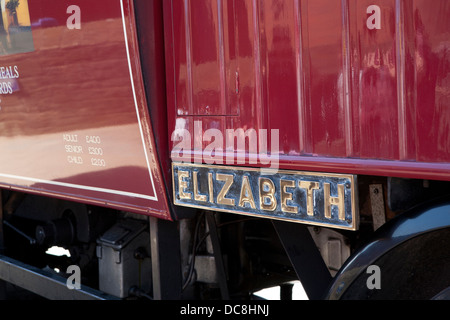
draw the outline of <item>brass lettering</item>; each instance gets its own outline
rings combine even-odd
[[[275,197],[275,188],[274,184],[271,179],[265,178],[259,178],[259,182],[260,204],[260,208],[264,210],[270,211],[274,211],[275,210],[277,205],[277,201]],[[269,204],[266,204],[265,201],[267,199],[270,201]],[[267,188],[267,191],[263,189]]]
[[[291,180],[285,180],[281,179],[280,181],[281,193],[280,198],[281,196],[281,209],[283,212],[292,213],[298,213],[298,207],[294,206],[287,205],[287,201],[290,200],[292,201],[293,197],[292,198],[292,193],[288,192],[287,189],[288,187],[291,188],[295,187],[295,182]]]
[[[185,190],[188,186],[187,182],[182,178],[189,178],[189,172],[187,171],[178,171],[178,179],[179,195],[180,199],[183,199],[188,200],[192,199],[192,195],[189,193],[185,192]]]
[[[230,188],[233,183],[234,177],[233,175],[223,174],[217,173],[216,175],[216,179],[220,181],[224,181],[225,183],[222,189],[217,197],[217,202],[218,204],[234,206],[235,204],[235,200],[233,199],[226,198],[226,196]]]
[[[309,216],[313,216],[314,214],[314,190],[318,190],[319,188],[319,184],[318,182],[304,181],[299,181],[299,187],[306,190],[307,210],[308,217]]]
[[[333,198],[330,194],[330,184],[328,183],[324,183],[324,213],[326,218],[331,218],[331,205],[336,205],[338,208],[338,216],[340,220],[345,220],[345,206],[344,202],[345,198],[345,186],[341,184],[338,184],[338,196]]]
[[[199,172],[195,171],[193,173],[193,180],[194,194],[194,198],[196,201],[205,202],[206,202],[207,198],[206,195],[203,195],[199,193],[198,186],[198,173]]]
[[[251,208],[256,209],[256,207],[253,195],[249,181],[248,176],[243,176],[239,202],[239,206],[244,207],[246,202],[250,204]]]

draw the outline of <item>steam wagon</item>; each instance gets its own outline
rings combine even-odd
[[[439,0],[358,0],[1,0],[0,12],[0,297],[6,299],[42,296],[51,299],[199,299],[250,300],[262,289],[279,285],[282,299],[292,299],[292,282],[300,281],[309,299],[447,299],[450,294],[450,257],[448,253],[450,210],[450,1]],[[55,248],[65,249],[65,255],[51,254]]]

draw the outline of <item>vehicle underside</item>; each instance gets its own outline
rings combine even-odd
[[[69,266],[77,265],[80,269],[83,298],[153,299],[157,296],[172,299],[222,299],[243,300],[258,299],[257,292],[266,288],[279,287],[281,299],[291,300],[293,284],[300,280],[310,299],[324,299],[338,272],[349,257],[372,241],[376,230],[393,219],[399,219],[414,207],[448,197],[448,183],[398,179],[382,179],[374,177],[359,177],[360,226],[358,231],[335,230],[328,228],[204,210],[192,210],[187,217],[176,222],[169,222],[121,211],[13,191],[2,191],[2,240],[3,244],[1,270],[12,261],[19,261],[25,267],[8,275],[2,270],[1,277],[12,283],[2,282],[2,295],[9,299],[31,299],[54,298],[55,292],[35,278],[36,274],[52,277],[60,277],[60,287],[66,287],[72,275]],[[414,238],[380,257],[379,265],[387,265],[390,274],[383,273],[383,290],[364,290],[368,275],[362,272],[355,284],[356,289],[348,291],[342,298],[353,299],[378,298],[411,298],[411,289],[426,279],[427,285],[412,298],[430,299],[450,285],[450,277],[446,275],[448,260],[445,243],[450,235],[447,228],[437,232],[429,232]],[[51,249],[56,247],[67,250],[55,256]],[[60,298],[71,298],[74,291],[67,290]],[[384,283],[395,283],[393,289],[385,289]],[[407,269],[418,270],[424,270],[415,274]],[[384,282],[389,275],[394,279]],[[432,265],[440,269],[434,271]]]

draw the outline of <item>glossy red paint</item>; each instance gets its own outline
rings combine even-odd
[[[0,55],[0,66],[19,71],[17,79],[5,76],[4,81],[13,82],[13,93],[1,95],[0,126],[0,182],[3,187],[73,200],[171,219],[161,170],[159,165],[142,76],[133,2],[129,0],[82,0],[72,1],[50,0],[29,0],[20,2],[20,7],[28,3],[32,39],[23,40],[26,35],[30,36],[30,26],[19,38],[10,30],[9,37],[2,37],[2,46],[21,49],[22,53]],[[81,10],[81,29],[70,29],[65,23],[72,13],[67,13],[68,5],[77,5]],[[30,46],[31,50],[24,52],[22,46]]]
[[[171,181],[171,168],[169,158],[168,129],[166,100],[165,69],[163,19],[162,0],[135,0],[134,3],[135,10],[142,69],[142,73],[149,109],[153,132],[157,133],[154,137],[157,148],[157,154],[166,185],[167,190],[172,190]],[[166,194],[170,198],[172,191]]]
[[[164,0],[169,135],[177,128],[194,132],[194,121],[201,121],[203,133],[209,128],[226,129],[279,129],[280,153],[280,168],[290,169],[443,180],[450,180],[450,23],[447,18],[450,14],[450,3],[445,0],[430,1],[420,0],[340,0]],[[367,8],[376,4],[380,9],[380,29],[370,29],[366,23],[374,13]]]

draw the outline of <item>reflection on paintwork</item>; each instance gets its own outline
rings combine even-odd
[[[34,47],[28,3],[28,0],[13,1],[7,0],[0,0],[0,56],[8,55],[12,54],[30,52],[34,51]]]
[[[192,131],[194,122],[201,116],[205,131],[219,123],[221,131],[239,128],[280,129],[281,166],[287,168],[317,168],[313,158],[318,158],[323,163],[330,162],[322,168],[338,166],[337,171],[358,169],[360,173],[382,174],[394,168],[389,163],[401,161],[396,173],[410,177],[430,177],[450,180],[450,117],[449,68],[450,2],[443,0],[434,2],[432,7],[428,1],[379,0],[376,5],[380,10],[369,10],[375,4],[371,1],[285,0],[201,1],[200,5],[191,1],[174,0],[163,3],[167,12],[172,12],[173,23],[166,23],[166,41],[174,44],[174,52],[167,52],[169,92],[175,92],[175,100],[169,100],[170,133],[179,119],[183,119],[186,130]],[[339,159],[351,159],[353,164],[346,167]],[[191,22],[202,13],[202,18]]]
[[[157,185],[162,183],[158,165],[155,158],[153,140],[143,86],[139,79],[138,58],[135,45],[136,37],[130,23],[133,19],[131,3],[127,0],[107,1],[97,1],[95,7],[87,0],[77,2],[83,10],[83,24],[80,30],[67,28],[66,21],[69,17],[66,6],[61,1],[53,0],[54,6],[38,0],[29,3],[28,25],[33,37],[33,51],[7,55],[0,57],[0,77],[6,81],[15,81],[11,87],[5,86],[6,94],[0,95],[0,185],[72,199],[170,219],[164,192]],[[18,10],[27,4],[26,0],[21,1],[17,10],[19,23],[24,24],[23,17]]]

